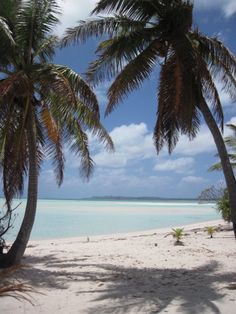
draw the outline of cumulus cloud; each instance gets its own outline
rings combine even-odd
[[[90,133],[89,136],[89,140],[91,149],[92,157],[97,167],[110,168],[120,168],[127,167],[134,164],[139,164],[141,168],[142,161],[147,160],[151,160],[156,163],[157,157],[159,160],[154,169],[158,171],[165,171],[170,170],[179,173],[188,169],[188,173],[192,171],[194,163],[193,157],[201,154],[210,153],[214,154],[216,150],[212,135],[206,125],[203,124],[197,136],[192,142],[185,136],[181,136],[179,141],[172,155],[174,159],[163,160],[169,156],[166,146],[161,152],[158,157],[152,139],[153,135],[151,131],[149,131],[145,123],[140,123],[138,124],[122,125],[113,129],[110,134],[115,146],[115,153],[110,153],[104,150],[104,146],[97,141]],[[71,168],[79,167],[79,158],[67,151],[66,155],[67,165]],[[225,136],[231,134],[229,129],[225,127]],[[227,123],[232,123],[236,122],[236,116]]]
[[[212,152],[216,149],[215,146],[213,138],[207,126],[206,125],[202,125],[200,130],[198,134],[194,140],[190,141],[189,140],[186,136],[182,136],[179,141],[174,152],[177,154],[181,155],[185,155],[192,156],[204,153]]]
[[[90,135],[89,136],[92,142],[92,157],[96,164],[94,176],[86,183],[79,178],[79,173],[75,168],[79,168],[80,158],[73,155],[68,152],[66,154],[66,171],[64,183],[60,191],[72,196],[78,191],[80,197],[88,195],[129,195],[139,195],[180,196],[185,194],[187,185],[191,185],[191,195],[197,194],[205,185],[209,185],[210,181],[200,176],[195,176],[194,172],[196,165],[195,160],[195,156],[202,155],[209,153],[213,156],[216,150],[212,137],[206,125],[202,126],[198,135],[194,141],[189,142],[186,136],[182,136],[170,158],[165,147],[158,157],[152,139],[152,131],[150,131],[145,123],[133,124],[127,125],[122,125],[113,129],[110,133],[115,145],[116,150],[115,153],[107,153],[102,145],[100,144]],[[49,183],[55,178],[51,171],[43,173],[42,179],[45,183],[43,189],[53,184]],[[233,117],[228,123],[236,123],[236,117]],[[230,134],[230,131],[226,131],[225,135]]]
[[[183,157],[181,158],[174,159],[170,159],[160,162],[159,162],[155,165],[154,170],[159,171],[169,171],[179,173],[189,173],[193,172],[194,162],[194,158],[190,157]]]
[[[223,10],[224,13],[226,17],[229,17],[236,13],[236,1],[234,0],[207,0],[209,1],[203,0],[194,0],[194,4],[196,8],[201,9],[212,9],[214,8]]]
[[[129,161],[142,160],[152,158],[156,155],[154,145],[153,146],[152,134],[148,131],[146,123],[124,125],[115,128],[109,133],[114,143],[115,147],[115,153],[111,154],[103,150],[95,154],[93,158],[97,166],[108,167],[115,168],[125,166],[127,165]]]
[[[75,26],[78,21],[87,19],[89,17],[90,13],[93,9],[94,8],[97,1],[95,0],[58,0],[58,4],[60,5],[62,13],[61,20],[61,24],[58,28],[57,32],[61,35],[62,35],[67,27],[71,27]]]

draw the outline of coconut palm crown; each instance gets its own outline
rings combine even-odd
[[[59,39],[51,33],[57,24],[59,9],[56,1],[36,0],[19,1],[3,0],[0,4],[0,38],[2,39],[0,49],[0,168],[7,207],[10,211],[12,199],[23,192],[25,177],[28,176],[29,183],[25,215],[18,236],[7,254],[0,256],[0,266],[7,266],[19,263],[27,244],[34,221],[37,199],[38,176],[44,158],[50,159],[53,165],[58,185],[62,184],[65,158],[63,152],[63,147],[67,147],[78,155],[81,161],[81,173],[88,179],[93,169],[93,162],[90,155],[87,131],[97,136],[107,149],[113,149],[113,143],[106,131],[100,123],[98,102],[95,95],[87,83],[76,73],[66,66],[53,64],[52,61]]]
[[[98,58],[90,66],[88,70],[88,77],[95,85],[106,80],[114,79],[108,91],[108,104],[106,110],[106,115],[112,112],[117,105],[125,99],[129,93],[138,88],[150,75],[156,67],[160,67],[160,75],[157,79],[157,118],[154,130],[154,141],[158,153],[165,144],[171,153],[176,145],[181,134],[186,134],[190,140],[197,136],[201,121],[202,114],[212,134],[218,150],[229,192],[234,224],[235,235],[236,237],[236,182],[221,133],[223,129],[224,119],[221,101],[215,83],[215,78],[222,83],[224,91],[229,93],[233,101],[236,99],[236,60],[233,54],[216,38],[207,37],[192,27],[192,18],[193,4],[188,0],[99,0],[91,14],[106,14],[106,17],[93,18],[87,21],[81,21],[77,27],[68,29],[63,41],[63,45],[67,45],[73,42],[84,41],[90,36],[103,37],[97,49]]]

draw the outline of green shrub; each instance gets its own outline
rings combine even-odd
[[[222,197],[217,201],[216,206],[217,209],[220,213],[222,217],[225,221],[230,222],[231,220],[231,212],[229,202],[229,198],[228,191],[229,190],[225,189]]]

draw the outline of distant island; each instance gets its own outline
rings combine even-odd
[[[158,201],[163,200],[168,201],[174,201],[179,200],[177,201],[186,200],[192,201],[199,200],[196,198],[172,198],[156,197],[152,197],[142,196],[138,197],[124,196],[117,196],[109,195],[105,195],[103,196],[94,196],[87,198],[82,198],[82,200],[109,200],[113,201],[115,200],[134,201],[134,200],[141,201]]]

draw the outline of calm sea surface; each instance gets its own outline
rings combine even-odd
[[[195,201],[111,201],[58,200],[42,200],[38,200],[37,214],[35,223],[32,234],[31,239],[44,239],[99,235],[138,231],[177,226],[194,223],[212,220],[220,218],[215,209],[213,204],[200,204]],[[21,204],[15,212],[16,216],[14,226],[8,235],[7,240],[13,239],[17,232],[21,221],[25,206],[25,199],[19,201],[15,201],[14,205]],[[3,200],[0,200],[0,204],[3,205]]]

